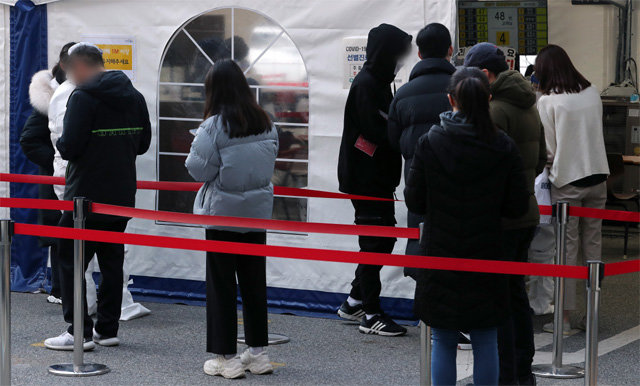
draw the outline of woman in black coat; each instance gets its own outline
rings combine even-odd
[[[32,113],[27,120],[21,134],[19,142],[27,159],[38,166],[40,175],[52,176],[53,172],[54,149],[51,140],[48,124],[48,114],[49,104],[55,90],[66,78],[64,67],[68,54],[68,50],[74,43],[67,43],[60,52],[60,61],[50,70],[44,70],[37,72],[33,77],[29,89],[30,102],[33,109]],[[59,275],[58,274],[57,239],[46,237],[40,237],[40,243],[42,247],[51,247],[51,290],[50,295],[47,299],[48,303],[61,304]],[[38,215],[38,222],[42,225],[57,225],[61,215],[61,211],[39,210]],[[52,185],[42,184],[39,187],[39,199],[57,199]]]
[[[417,145],[405,189],[405,198],[409,210],[424,215],[423,246],[425,255],[473,259],[505,260],[501,247],[501,217],[519,217],[527,211],[529,198],[521,159],[515,144],[506,134],[496,129],[489,115],[490,96],[488,78],[477,68],[461,68],[453,75],[449,89],[449,99],[454,111],[442,113],[440,125],[435,125],[422,137]],[[434,385],[456,384],[456,350],[458,339],[457,331],[470,332],[474,354],[474,384],[498,384],[498,370],[497,327],[506,316],[508,287],[504,275],[424,269],[418,276],[415,298],[415,311],[421,320],[433,328],[433,341],[432,372]]]

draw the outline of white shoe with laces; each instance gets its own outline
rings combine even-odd
[[[222,376],[227,379],[232,379],[243,378],[245,375],[245,370],[242,364],[240,357],[236,355],[236,356],[230,359],[225,359],[223,355],[219,355],[214,358],[206,361],[204,364],[203,369],[206,374],[214,376]]]
[[[72,351],[74,348],[74,336],[66,331],[60,335],[56,337],[46,339],[44,342],[44,346],[49,349],[53,350],[68,351]],[[92,340],[87,338],[84,342],[84,351],[89,351],[95,349],[95,344]]]
[[[251,353],[250,349],[246,349],[241,356],[241,361],[243,366],[245,370],[249,371],[253,374],[260,375],[273,373],[274,369],[271,363],[266,351],[263,351],[255,355]]]

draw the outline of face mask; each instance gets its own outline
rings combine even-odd
[[[404,62],[400,61],[398,61],[394,70],[394,75],[397,75],[403,67],[404,66]]]

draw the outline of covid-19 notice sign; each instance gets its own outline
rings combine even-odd
[[[94,44],[102,50],[106,70],[118,70],[123,71],[133,82],[135,79],[135,42],[134,38],[130,37],[104,36],[83,36],[81,40]]]

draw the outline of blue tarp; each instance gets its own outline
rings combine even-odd
[[[32,110],[29,100],[28,89],[32,76],[38,71],[47,67],[47,10],[45,5],[36,6],[29,0],[20,0],[10,11],[10,173],[38,174],[38,168],[25,158],[19,144],[19,138],[23,127]],[[41,248],[35,237],[16,235],[12,241],[11,277],[12,291],[33,291],[41,288],[46,275],[47,256],[45,249]],[[22,184],[10,183],[10,197],[38,198],[38,186],[33,184]],[[37,223],[37,211],[25,209],[11,209],[11,217],[14,221],[24,223]]]

